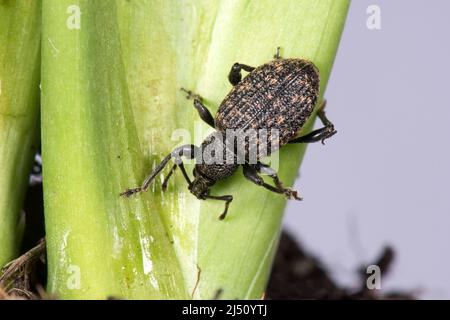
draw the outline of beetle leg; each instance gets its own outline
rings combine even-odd
[[[276,54],[272,57],[277,60],[282,59],[282,57],[280,55],[280,47],[277,47],[276,52]]]
[[[189,177],[186,172],[186,171],[182,162],[178,163],[180,164],[174,164],[168,174],[165,178],[161,186],[162,190],[165,191],[166,191],[169,179],[173,174],[178,166],[182,172],[183,175],[185,179],[189,186],[192,184],[192,183]]]
[[[185,179],[188,184],[188,186],[191,186],[192,183],[188,175],[182,162],[178,164],[178,166],[180,169]]]
[[[168,190],[167,189],[168,182],[170,178],[176,170],[177,166],[178,165],[174,164],[169,172],[167,176],[165,176],[164,180],[161,186],[161,189],[164,191]]]
[[[214,119],[209,110],[204,106],[202,97],[199,95],[194,93],[190,90],[187,90],[183,88],[180,89],[185,92],[187,94],[186,98],[189,99],[193,99],[194,101],[193,103],[201,119],[206,123],[212,127],[215,128]]]
[[[289,143],[309,143],[321,141],[324,145],[324,141],[332,136],[338,132],[334,129],[334,125],[328,119],[325,114],[324,109],[326,105],[326,100],[324,100],[317,114],[319,118],[324,126],[323,128],[317,129],[303,136],[294,139],[289,141]]]
[[[279,179],[276,171],[268,166],[259,162],[255,165],[249,165],[247,164],[243,165],[243,172],[245,177],[252,182],[269,190],[276,193],[283,194],[289,199],[302,200],[297,191],[290,188],[285,188]],[[257,172],[269,175],[273,180],[276,186],[273,186],[265,182],[262,177]]]
[[[223,220],[226,216],[228,211],[229,205],[233,199],[233,196],[231,195],[218,196],[206,195],[205,198],[208,199],[220,200],[225,201],[225,208],[223,212],[219,217],[220,220]]]
[[[185,178],[189,185],[191,185],[191,182],[184,168],[181,158],[181,156],[191,159],[195,157],[197,147],[194,145],[184,145],[173,150],[169,155],[164,158],[161,162],[145,180],[140,187],[126,189],[124,192],[120,193],[120,196],[124,196],[129,197],[136,193],[148,191],[147,190],[150,184],[158,174],[162,171],[169,161],[170,159],[174,158],[175,162],[180,168]],[[171,171],[166,179],[170,178],[170,177],[175,169],[172,168]]]
[[[238,84],[241,81],[242,77],[241,71],[243,70],[249,72],[253,71],[255,68],[244,64],[236,63],[232,66],[232,67],[229,73],[228,78],[230,83],[234,86]]]

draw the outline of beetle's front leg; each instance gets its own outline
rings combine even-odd
[[[158,174],[162,171],[169,161],[170,159],[174,158],[176,163],[180,168],[189,186],[192,184],[184,169],[181,158],[183,156],[190,159],[194,158],[196,155],[197,147],[194,145],[184,145],[173,150],[169,155],[164,158],[161,162],[153,171],[144,181],[140,187],[126,189],[124,192],[120,193],[120,196],[124,196],[129,197],[136,193],[148,191],[147,190],[150,184]],[[170,178],[174,170],[175,169],[171,169],[171,171],[166,179]]]
[[[253,71],[255,68],[244,64],[236,63],[232,66],[232,67],[229,73],[228,78],[230,83],[234,86],[238,84],[241,81],[242,77],[241,71],[243,70],[249,72]]]
[[[225,201],[225,208],[223,212],[219,217],[219,220],[224,220],[226,216],[228,211],[229,205],[232,201],[233,200],[233,196],[229,195],[219,196],[206,195],[205,198],[207,199],[211,199]]]
[[[177,167],[179,167],[185,179],[188,184],[188,186],[191,186],[192,183],[185,169],[184,165],[180,160],[180,162],[173,165],[167,176],[165,176],[164,180],[161,186],[162,191],[166,191],[170,177],[172,176],[175,171]]]
[[[332,136],[338,132],[334,128],[334,126],[328,118],[326,117],[324,109],[326,105],[326,100],[324,100],[317,114],[319,118],[324,126],[323,128],[317,129],[303,136],[299,137],[289,141],[289,143],[311,143],[321,141],[324,145],[324,141]]]

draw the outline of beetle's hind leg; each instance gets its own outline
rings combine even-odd
[[[242,76],[241,71],[243,70],[249,72],[253,71],[255,68],[244,64],[236,63],[231,67],[231,69],[228,76],[229,82],[234,86],[238,84],[242,80]]]
[[[164,158],[161,162],[145,180],[140,187],[126,189],[124,192],[120,193],[120,196],[124,196],[129,197],[136,193],[143,192],[147,191],[150,184],[154,179],[164,168],[171,159],[174,158],[176,164],[174,165],[163,183],[163,189],[165,188],[164,183],[167,187],[167,181],[175,170],[175,166],[179,166],[188,185],[191,186],[192,183],[189,178],[184,168],[181,158],[181,156],[191,159],[195,157],[197,149],[196,145],[184,145],[173,150],[169,155]]]
[[[193,104],[197,111],[201,119],[210,126],[214,128],[215,128],[214,118],[213,117],[210,112],[203,103],[203,98],[199,95],[194,93],[190,90],[184,89],[186,88],[181,88],[181,91],[187,93],[186,99],[193,99]]]
[[[251,165],[247,164],[243,165],[243,172],[245,177],[252,182],[269,190],[276,193],[283,194],[289,199],[302,200],[297,191],[289,188],[284,187],[277,174],[276,171],[267,165],[266,165],[259,162],[255,165]],[[265,182],[261,176],[257,173],[267,174],[273,179],[275,186],[273,186]]]
[[[324,100],[317,114],[319,118],[324,126],[323,128],[317,129],[303,136],[294,139],[289,141],[289,143],[311,143],[321,141],[324,145],[324,141],[332,136],[338,132],[334,129],[334,125],[328,119],[325,114],[324,109],[326,105],[326,101]]]

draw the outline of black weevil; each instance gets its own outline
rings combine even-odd
[[[175,163],[162,184],[162,189],[166,189],[168,180],[178,166],[187,182],[190,192],[200,200],[213,199],[225,201],[225,209],[219,218],[224,220],[230,203],[233,199],[232,195],[215,196],[209,194],[209,189],[218,181],[231,176],[242,164],[244,176],[249,180],[269,190],[284,195],[289,199],[301,200],[296,191],[283,186],[275,170],[259,161],[263,157],[278,149],[288,143],[306,143],[323,141],[336,133],[333,125],[325,116],[323,103],[317,114],[324,126],[303,136],[295,137],[312,113],[319,94],[319,70],[312,62],[302,59],[281,59],[278,48],[274,60],[255,68],[244,64],[236,63],[232,66],[228,78],[233,88],[220,105],[215,119],[204,105],[200,96],[184,89],[188,99],[192,99],[201,119],[217,130],[204,140],[200,147],[193,145],[185,145],[177,148],[168,155],[162,161],[145,180],[141,187],[128,189],[120,194],[128,197],[135,193],[146,191],[154,178],[160,173],[170,160],[174,157]],[[193,171],[194,181],[190,179],[181,160],[181,156],[191,159],[196,158],[196,164]],[[247,137],[250,130],[256,131],[255,140],[246,139],[240,148],[233,138]],[[274,180],[274,186],[265,182],[259,174],[267,174]],[[234,132],[231,147],[227,136],[230,130]],[[211,159],[211,155],[214,161],[209,161],[204,156],[206,150]],[[242,69],[250,74],[242,79]],[[255,156],[251,162],[249,155],[253,149]],[[221,155],[216,158],[218,151],[222,151]],[[244,155],[239,159],[238,154]],[[264,131],[264,135],[259,133]]]

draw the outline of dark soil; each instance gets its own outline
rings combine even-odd
[[[349,289],[338,285],[331,277],[329,273],[316,258],[306,251],[286,233],[284,231],[281,236],[279,247],[275,259],[266,294],[266,299],[331,299],[335,300],[348,299],[414,299],[411,293],[392,292],[383,294],[377,290],[369,290],[366,285],[366,279],[367,275],[364,268],[357,272],[360,276],[361,281],[358,289]],[[379,266],[383,275],[386,276],[394,257],[394,252],[392,248],[387,247],[382,250],[381,256],[372,263]]]

